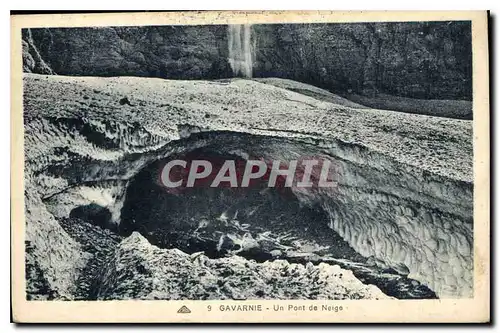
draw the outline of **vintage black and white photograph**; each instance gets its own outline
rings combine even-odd
[[[473,124],[478,116],[473,109],[473,40],[471,20],[391,21],[363,22],[124,25],[69,27],[31,27],[22,29],[22,110],[24,138],[25,296],[27,301],[202,300],[396,300],[470,299],[474,297],[474,183]]]

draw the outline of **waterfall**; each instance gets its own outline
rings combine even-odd
[[[252,76],[252,58],[251,35],[251,25],[244,24],[246,25],[228,25],[228,38],[229,60],[230,65],[235,76],[241,76],[251,78]]]

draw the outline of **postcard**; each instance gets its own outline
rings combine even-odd
[[[12,109],[11,216],[12,246],[12,321],[20,323],[71,322],[208,323],[367,323],[490,322],[490,203],[488,13],[479,11],[421,12],[338,12],[314,11],[250,12],[181,12],[12,15]]]

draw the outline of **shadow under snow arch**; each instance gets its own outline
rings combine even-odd
[[[269,249],[265,250],[251,242],[267,231],[271,239],[299,238],[298,243],[315,243],[310,252],[321,257],[335,259],[335,263],[351,266],[357,262],[376,268],[383,273],[394,273],[420,282],[435,292],[438,297],[469,297],[472,293],[473,280],[472,257],[472,185],[410,168],[357,145],[314,139],[292,139],[222,131],[191,133],[188,137],[167,144],[161,156],[138,172],[130,181],[121,215],[120,229],[123,234],[139,231],[154,243],[164,247],[176,246],[188,252],[205,251],[213,256],[225,255],[229,252],[261,260],[284,256],[289,260],[293,257],[283,254],[294,239],[287,239],[288,243],[269,245]],[[256,159],[288,161],[308,156],[330,160],[337,170],[337,187],[304,189],[298,187],[269,189],[264,182],[259,186],[247,189],[245,194],[238,193],[241,189],[215,188],[194,188],[178,193],[170,192],[159,184],[159,174],[167,160],[195,157],[199,159],[228,159],[239,160]],[[260,214],[251,218],[250,211],[260,204],[267,205]],[[251,239],[244,239],[245,231],[251,231]],[[287,222],[279,223],[276,219],[279,215]],[[298,249],[292,245],[292,252]]]

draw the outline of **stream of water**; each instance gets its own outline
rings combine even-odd
[[[251,35],[251,25],[244,24],[246,25],[228,25],[228,39],[229,61],[231,67],[234,75],[248,78],[252,78],[252,58]]]

